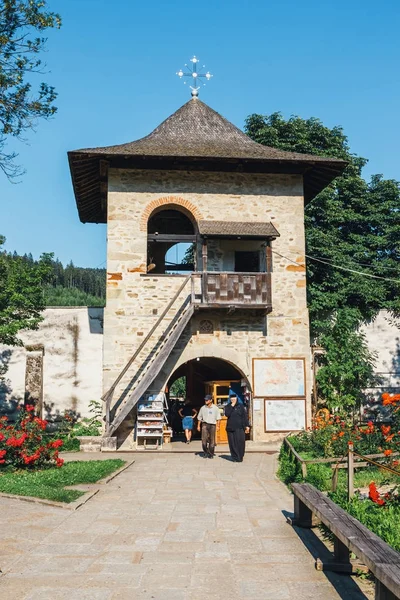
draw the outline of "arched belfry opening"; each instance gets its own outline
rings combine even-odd
[[[221,416],[224,417],[224,408],[229,398],[229,394],[233,392],[238,395],[239,401],[243,403],[246,408],[250,422],[252,415],[252,395],[249,381],[237,366],[226,360],[212,356],[206,357],[202,356],[182,364],[172,374],[167,385],[167,391],[169,399],[169,422],[175,434],[175,439],[179,439],[182,429],[179,411],[185,398],[189,399],[193,407],[198,411],[203,404],[205,394],[211,394],[214,402],[221,411]],[[223,418],[217,443],[227,443],[226,431],[224,426],[225,422]]]
[[[180,208],[168,207],[154,211],[148,221],[147,236],[147,269],[155,274],[167,274],[185,272],[190,272],[195,270],[195,261],[196,223],[186,211],[185,212]]]

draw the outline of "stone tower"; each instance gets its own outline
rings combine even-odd
[[[311,414],[311,391],[309,324],[306,295],[304,217],[304,203],[310,201],[344,169],[346,163],[337,159],[281,151],[255,143],[241,131],[197,98],[193,98],[145,137],[136,141],[116,146],[78,150],[68,154],[80,220],[84,222],[107,223],[107,296],[104,323],[103,382],[107,406],[106,435],[129,439],[135,417],[135,406],[146,391],[167,391],[177,377],[186,376],[186,392],[196,404],[201,402],[208,381],[234,381],[249,411],[253,440],[273,442],[289,431],[309,426]],[[190,244],[185,263],[171,251],[178,244]]]

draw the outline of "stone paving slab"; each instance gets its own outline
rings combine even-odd
[[[313,557],[293,528],[287,524],[284,511],[292,512],[292,498],[284,486],[275,478],[276,456],[248,453],[243,464],[232,463],[219,457],[209,461],[191,453],[166,455],[135,453],[135,463],[105,486],[86,504],[75,512],[0,498],[0,600],[76,600],[201,600],[335,600],[339,598],[361,600],[367,598],[349,576],[323,573],[315,570]]]

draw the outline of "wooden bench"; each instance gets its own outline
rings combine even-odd
[[[301,484],[293,483],[292,488],[294,495],[294,518],[291,524],[303,527],[311,527],[313,514],[334,534],[334,562],[330,565],[330,569],[345,572],[351,572],[350,552],[354,553],[368,568],[376,577],[375,600],[394,600],[400,598],[400,554],[393,549],[379,537],[314,487],[308,483]]]

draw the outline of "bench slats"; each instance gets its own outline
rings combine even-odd
[[[293,483],[292,488],[294,493],[304,505],[316,515],[347,548],[352,552],[374,573],[375,577],[393,593],[400,598],[400,554],[375,534],[318,490],[309,484],[299,484]]]

